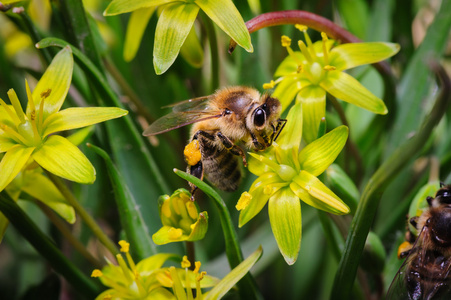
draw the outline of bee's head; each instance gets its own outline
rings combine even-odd
[[[430,227],[433,240],[438,246],[447,247],[451,246],[451,207],[446,206],[439,208],[435,209],[435,211],[427,221],[427,225]]]
[[[275,98],[273,98],[268,95],[264,95],[262,98],[262,104],[256,107],[253,111],[250,117],[250,121],[249,128],[255,128],[255,130],[260,131],[264,130],[270,125],[271,125],[277,121],[280,115],[281,107],[279,100]]]
[[[436,198],[440,204],[445,204],[450,205],[451,203],[451,186],[447,185],[439,189],[436,194]]]

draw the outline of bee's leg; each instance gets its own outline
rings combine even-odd
[[[243,161],[244,166],[247,167],[247,163],[244,151],[238,146],[233,143],[228,137],[224,136],[221,132],[217,132],[216,136],[217,136],[227,150],[231,152],[233,154],[241,157]]]
[[[266,146],[259,142],[258,140],[252,132],[250,132],[251,138],[252,136],[252,141],[257,151],[261,151],[267,148],[266,147]]]
[[[194,166],[188,165],[187,168],[187,173],[188,173],[200,179],[201,180],[203,180],[203,168],[202,161],[200,161],[195,165]],[[194,197],[195,193],[198,189],[198,187],[190,182],[189,181],[189,185],[191,189],[191,200],[194,201]]]

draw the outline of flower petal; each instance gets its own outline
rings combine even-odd
[[[400,44],[379,42],[370,42],[366,43],[352,43],[342,44],[332,49],[329,55],[330,64],[340,71],[363,65],[370,64],[384,60],[396,54],[400,49]]]
[[[239,227],[243,226],[262,210],[262,209],[266,204],[271,194],[275,192],[280,186],[276,185],[282,180],[275,173],[271,172],[263,175],[258,178],[254,182],[251,187],[249,191],[252,197],[247,207],[240,211],[239,222]],[[271,189],[265,188],[266,187],[270,187]]]
[[[308,172],[314,176],[317,176],[324,172],[335,160],[343,148],[346,143],[348,135],[348,128],[343,125],[338,127],[304,147],[299,154],[299,161],[302,169]]]
[[[204,54],[202,46],[196,33],[195,26],[193,26],[190,31],[187,37],[180,50],[180,53],[185,60],[192,66],[196,68],[200,68],[202,66],[204,58]]]
[[[8,151],[10,149],[17,144],[14,140],[7,137],[5,133],[0,129],[0,153]]]
[[[290,188],[287,187],[280,190],[270,198],[268,206],[269,216],[272,230],[280,251],[286,261],[290,266],[296,262],[300,248],[302,232],[301,209],[299,198],[292,192]]]
[[[14,179],[24,166],[27,162],[30,156],[35,149],[34,147],[25,147],[21,145],[15,145],[8,150],[4,156],[0,163],[0,192]]]
[[[303,125],[303,107],[300,103],[296,103],[290,110],[287,116],[287,122],[278,139],[277,138],[277,143],[281,149],[285,150],[293,148],[297,149],[296,150],[296,154],[301,142],[302,137]]]
[[[378,114],[387,114],[388,111],[383,101],[374,95],[361,84],[361,83],[351,76],[343,72],[337,71],[328,71],[328,74],[324,80],[320,84],[325,90],[337,98],[365,109]]]
[[[49,115],[58,111],[61,107],[67,95],[71,82],[74,62],[71,49],[68,45],[60,51],[54,58],[34,89],[32,95],[36,110],[39,109],[41,100],[44,100],[44,114],[43,119],[45,120]],[[30,106],[28,103],[27,110],[27,115],[30,120]]]
[[[219,0],[215,1],[205,0],[194,0],[194,3],[198,5],[208,16],[211,19],[228,35],[236,42],[248,52],[253,52],[253,48],[249,32],[241,15],[231,0]]]
[[[267,164],[261,163],[261,161],[251,155],[249,155],[248,162],[248,170],[252,173],[258,176],[260,176],[272,170],[270,168]],[[262,152],[261,152],[260,156],[261,155],[275,162],[276,162],[276,160],[275,151],[271,151],[271,148],[270,150]]]
[[[276,87],[271,97],[277,98],[280,102],[282,107],[282,111],[285,111],[290,105],[296,95],[301,89],[305,85],[311,84],[305,80],[301,80],[301,75],[292,75],[294,76],[287,75],[283,79]]]
[[[153,255],[140,261],[136,266],[136,269],[142,277],[149,274],[153,271],[160,268],[167,260],[173,258],[177,258],[177,255],[173,254],[159,253],[160,254]]]
[[[89,184],[95,182],[95,169],[83,153],[75,146],[66,139],[57,135],[52,135],[46,140],[42,146],[33,153],[33,157],[40,166],[52,173],[63,178],[80,183]]]
[[[203,239],[208,229],[208,213],[205,211],[201,213],[199,213],[199,217],[197,221],[193,224],[191,226],[192,230],[191,233],[188,238],[188,241],[195,241]]]
[[[26,193],[37,199],[42,202],[48,206],[56,212],[69,223],[73,224],[76,219],[74,208],[70,205],[67,202],[63,196],[55,186],[48,178],[41,174],[42,170],[38,167],[39,171],[33,172],[27,171],[23,177],[22,190]]]
[[[182,230],[171,226],[162,226],[156,233],[152,235],[152,239],[154,243],[158,245],[162,245],[167,244],[173,242],[178,242],[185,241],[189,238],[186,234],[182,234],[174,238],[172,232],[175,230]]]
[[[43,135],[44,137],[52,133],[79,128],[99,123],[108,120],[120,117],[129,113],[128,111],[115,107],[76,107],[74,108],[69,108],[58,112],[48,117],[43,125],[44,131]]]
[[[160,16],[156,27],[154,49],[153,55],[154,59],[154,69],[157,74],[162,74],[172,65],[178,55],[180,49],[188,35],[198,14],[199,8],[197,5],[184,3],[185,2],[177,2],[165,6]]]
[[[135,57],[143,36],[145,30],[147,26],[149,20],[156,8],[157,7],[145,7],[140,9],[135,10],[131,15],[128,23],[127,28],[124,45],[124,60],[129,62]]]
[[[295,177],[290,185],[291,190],[304,202],[318,209],[335,214],[346,214],[350,212],[349,207],[336,195],[316,177],[307,172],[302,170],[299,175]]]
[[[107,16],[111,16],[128,12],[143,8],[160,6],[177,0],[132,0],[134,1],[126,0],[112,0],[102,15]]]
[[[303,133],[303,137],[306,143],[310,143],[316,139],[318,135],[318,129],[322,118],[325,117],[326,101],[326,93],[324,89],[319,86],[315,85],[310,85],[301,89],[297,96],[296,101],[302,103],[302,113],[304,122]]]
[[[274,77],[281,77],[286,75],[291,74],[297,73],[299,64],[299,62],[303,62],[305,59],[304,55],[299,51],[296,51],[291,54],[293,55],[288,55],[280,64],[277,68],[274,74]]]

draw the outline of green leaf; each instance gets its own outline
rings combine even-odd
[[[369,91],[357,80],[351,76],[341,71],[329,71],[326,77],[320,84],[325,90],[337,98],[365,109],[378,114],[387,114],[388,112],[384,102]]]
[[[242,17],[231,0],[219,0],[215,1],[203,0],[194,0],[194,3],[198,5],[208,16],[211,19],[228,35],[236,42],[248,52],[253,52],[253,47],[251,41],[250,35]]]
[[[399,44],[378,42],[369,42],[365,43],[348,43],[339,45],[331,50],[329,59],[330,59],[329,64],[335,67],[337,71],[341,71],[363,65],[370,64],[384,60],[394,55],[399,52],[400,48]]]
[[[310,173],[314,176],[317,176],[324,172],[335,160],[342,150],[348,138],[348,128],[343,125],[336,128],[320,138],[314,141],[302,149],[299,155],[299,161],[302,169]]]
[[[4,155],[0,163],[0,191],[2,191],[17,175],[25,165],[32,153],[36,149],[33,147],[25,147],[21,145],[15,145]]]
[[[155,32],[155,38],[153,55],[154,59],[154,69],[157,74],[163,74],[172,65],[176,58],[191,29],[199,11],[199,7],[197,5],[178,2],[165,6],[159,18]]]
[[[263,252],[261,245],[260,247],[241,263],[236,267],[227,275],[211,290],[207,294],[204,299],[206,300],[215,299],[220,299],[242,278],[247,274],[252,267],[260,258]]]
[[[131,15],[128,23],[126,33],[124,45],[124,51],[123,55],[125,61],[129,62],[135,57],[137,52],[149,20],[155,10],[156,7],[148,7],[135,10]]]
[[[300,248],[302,232],[301,209],[299,198],[292,192],[290,188],[287,187],[280,190],[269,199],[268,210],[272,230],[280,251],[288,265],[292,265],[296,262]]]
[[[352,213],[354,213],[360,198],[360,194],[352,179],[348,176],[344,170],[337,164],[332,164],[327,168],[326,172],[326,176],[327,184],[330,188],[335,193],[342,199],[349,205]]]
[[[43,124],[44,132],[43,137],[56,132],[80,128],[117,118],[128,114],[128,111],[115,107],[76,107],[63,110],[49,116]]]
[[[110,180],[112,184],[121,223],[127,237],[127,239],[133,247],[130,249],[141,259],[142,259],[156,253],[156,248],[149,235],[149,229],[143,218],[140,208],[134,196],[130,191],[124,179],[113,163],[107,153],[98,147],[90,144],[89,147],[92,149],[105,160]]]
[[[32,95],[36,110],[40,107],[41,100],[44,100],[44,121],[49,115],[58,111],[61,107],[69,90],[72,78],[73,66],[73,61],[72,52],[70,47],[65,47],[56,55],[33,91]],[[30,104],[27,105],[27,115],[30,120]]]
[[[22,236],[48,261],[50,266],[57,272],[62,275],[73,288],[87,298],[92,299],[100,293],[100,288],[96,285],[88,278],[73,264],[57,249],[54,242],[50,240],[22,210],[5,192],[0,192],[0,211],[9,219],[11,223]]]
[[[362,39],[366,36],[366,29],[368,25],[369,14],[369,10],[367,2],[360,0],[338,0],[336,3],[340,16],[345,24],[347,29],[358,37]]]
[[[120,0],[112,0],[102,15],[107,16],[111,16],[128,12],[143,8],[160,6],[169,3],[177,1],[175,0]]]
[[[57,135],[51,135],[43,145],[34,152],[32,156],[35,161],[42,167],[48,171],[58,176],[75,182],[89,184],[95,182],[95,169],[85,155],[75,146],[65,138]]]

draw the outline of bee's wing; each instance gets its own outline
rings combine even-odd
[[[211,96],[201,96],[203,97],[194,98],[168,105],[161,107],[164,108],[172,108],[173,112],[177,112],[197,110],[198,111],[200,110],[204,110],[208,105],[208,100],[209,100]]]
[[[153,123],[144,131],[143,135],[146,136],[156,135],[191,124],[210,119],[222,117],[222,112],[209,109],[208,104],[208,97],[202,97],[200,98],[192,99],[177,103],[171,106],[174,110],[172,112],[158,119]]]
[[[423,285],[414,291],[409,291],[414,294],[409,294],[406,277],[410,271],[409,267],[414,259],[417,258],[414,263],[424,263],[428,261],[426,255],[428,250],[424,247],[426,239],[429,239],[430,229],[428,226],[424,226],[412,247],[408,255],[395,276],[391,284],[387,293],[386,300],[394,300],[427,299],[451,299],[450,294],[450,287],[443,288],[439,283],[446,283],[451,269],[451,258],[445,258],[441,268],[443,270],[440,275],[434,276],[434,280],[438,283],[436,285],[432,285],[432,289],[429,285]],[[440,295],[435,295],[440,288]],[[430,277],[431,274],[425,274],[426,277]]]

